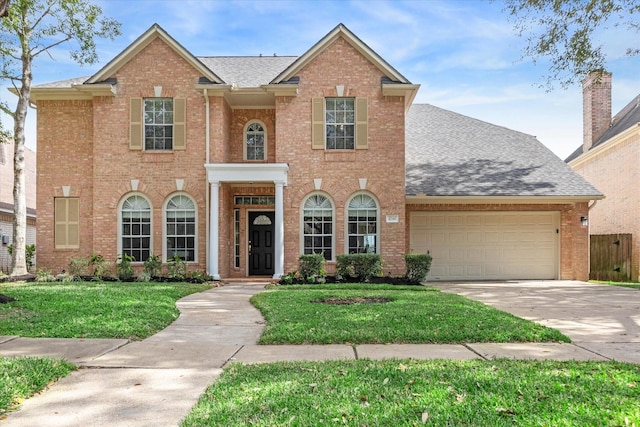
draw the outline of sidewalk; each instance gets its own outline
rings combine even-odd
[[[263,290],[262,284],[231,284],[186,297],[176,303],[182,315],[166,329],[143,341],[129,343],[125,340],[63,339],[0,337],[0,356],[48,356],[64,358],[80,366],[79,370],[55,383],[49,390],[25,401],[20,410],[10,414],[2,423],[7,426],[175,426],[184,418],[206,387],[217,378],[226,364],[233,361],[252,363],[283,361],[371,358],[464,359],[505,357],[527,359],[586,360],[619,360],[640,362],[638,342],[630,352],[600,342],[594,347],[584,340],[579,344],[531,343],[521,344],[474,343],[459,345],[305,345],[259,346],[255,344],[263,329],[263,317],[249,302],[250,296]]]

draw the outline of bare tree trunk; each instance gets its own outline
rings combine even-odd
[[[26,119],[32,79],[31,60],[30,55],[23,55],[23,66],[22,83],[19,94],[14,119],[14,137],[15,141],[14,156],[14,186],[13,190],[14,204],[13,241],[11,276],[20,276],[28,274],[26,263],[26,225],[27,219],[25,175],[25,160],[24,155],[25,137],[24,126]],[[28,52],[28,43],[26,47],[23,41],[23,52]]]

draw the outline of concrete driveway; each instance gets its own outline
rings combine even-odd
[[[442,291],[462,295],[511,313],[515,315],[559,330],[572,339],[574,344],[599,354],[604,353],[620,353],[620,359],[640,363],[640,290],[575,281],[510,281],[500,282],[428,283]]]

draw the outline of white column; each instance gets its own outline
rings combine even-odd
[[[215,280],[220,280],[219,269],[219,190],[220,182],[216,181],[210,183],[210,210],[209,259],[209,273],[213,278]]]
[[[284,227],[283,204],[283,192],[284,182],[280,181],[275,181],[275,231],[274,252],[275,262],[273,279],[279,279],[284,273]]]

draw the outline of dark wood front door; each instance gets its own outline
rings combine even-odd
[[[274,271],[274,212],[249,212],[249,247],[249,275],[273,275]]]

